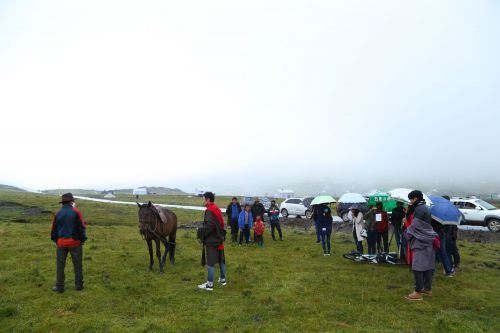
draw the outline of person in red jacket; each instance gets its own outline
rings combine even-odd
[[[257,246],[261,247],[262,249],[263,245],[263,236],[265,228],[264,224],[260,215],[259,214],[256,218],[255,224],[254,227],[254,231],[257,244]]]
[[[224,247],[225,234],[224,219],[221,210],[215,204],[215,195],[211,192],[205,192],[204,198],[206,209],[204,217],[203,230],[203,241],[206,252],[206,263],[208,267],[208,275],[207,282],[199,285],[198,288],[213,292],[215,264],[219,264],[220,268],[220,275],[218,282],[223,286],[227,285],[225,273],[226,272]]]
[[[64,273],[67,255],[71,254],[75,275],[75,290],[83,290],[83,270],[82,266],[83,252],[83,243],[87,240],[86,233],[86,226],[81,213],[75,206],[75,199],[71,193],[67,193],[62,195],[61,201],[62,207],[55,215],[52,223],[51,236],[51,240],[55,242],[57,246],[56,257],[56,284],[52,290],[60,293],[64,292],[64,285],[65,275]]]
[[[387,212],[383,208],[382,202],[377,202],[376,206],[375,217],[376,221],[377,241],[377,249],[378,253],[384,252],[387,253],[389,252],[388,237],[389,220]],[[382,240],[383,242],[383,252],[382,249]]]

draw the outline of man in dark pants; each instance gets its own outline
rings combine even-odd
[[[231,202],[227,207],[226,211],[226,215],[228,220],[228,224],[230,225],[231,229],[231,240],[232,244],[237,242],[238,229],[238,220],[239,214],[241,211],[241,206],[238,201],[236,197],[233,197]]]
[[[208,275],[207,282],[199,285],[198,288],[213,292],[214,280],[215,265],[219,263],[220,269],[220,276],[217,282],[224,287],[227,284],[225,274],[226,270],[224,248],[224,220],[221,210],[214,204],[215,196],[212,192],[206,192],[204,195],[206,209],[204,217],[203,230],[203,245],[206,250],[206,263],[208,267]]]
[[[279,236],[281,241],[283,241],[282,231],[281,230],[279,218],[279,208],[277,205],[275,200],[273,200],[272,199],[270,208],[268,211],[268,215],[270,219],[271,229],[272,239],[276,241],[275,234],[275,229],[277,229]]]
[[[56,284],[52,290],[60,293],[64,292],[65,273],[64,273],[67,255],[71,254],[75,275],[75,290],[83,290],[83,270],[82,266],[83,254],[82,244],[87,240],[86,233],[86,227],[81,212],[75,207],[74,198],[71,193],[62,194],[62,199],[60,203],[63,205],[54,217],[52,225],[51,238],[57,245],[56,258],[57,267],[56,280]]]
[[[254,203],[251,208],[252,215],[255,220],[259,215],[261,217],[263,222],[264,222],[264,216],[266,212],[264,205],[260,202],[260,198],[258,197],[256,197]],[[255,243],[255,234],[254,232],[253,239]]]
[[[376,209],[375,214],[376,218],[377,244],[377,249],[378,253],[382,253],[382,241],[383,243],[383,252],[387,253],[389,252],[388,237],[388,229],[389,221],[387,212],[384,210],[382,202],[376,202]]]

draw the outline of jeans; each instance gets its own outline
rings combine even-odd
[[[456,244],[456,240],[452,239],[447,239],[446,244],[446,249],[450,264],[453,267],[458,267],[460,264],[460,257],[458,249]]]
[[[323,250],[325,254],[330,254],[331,250],[331,244],[330,242],[332,230],[328,230],[328,229],[325,231],[321,230],[320,234],[322,245]]]
[[[250,230],[248,226],[244,226],[246,227],[242,229],[240,229],[239,244],[241,245],[243,241],[243,235],[245,238],[246,243],[247,245],[250,241]]]
[[[314,222],[316,234],[317,241],[319,244],[320,240],[320,229],[319,220],[315,220]]]
[[[62,290],[64,289],[65,273],[65,266],[68,253],[70,253],[73,264],[75,276],[75,287],[83,287],[83,270],[82,265],[83,253],[83,249],[82,245],[74,247],[57,247],[56,254],[56,266],[57,270],[56,277],[56,287]]]
[[[357,251],[357,252],[362,254],[363,252],[363,248],[362,241],[358,241],[356,231],[354,228],[353,232],[353,236],[356,243]]]
[[[271,234],[274,241],[275,239],[275,229],[277,229],[279,236],[282,241],[283,238],[282,233],[279,221],[275,221],[277,222],[271,222]]]
[[[213,285],[214,278],[215,266],[208,266],[208,276],[207,281],[209,285]],[[225,271],[226,273],[225,266],[225,262],[222,262],[218,265],[220,265],[220,278],[221,280],[225,280]]]
[[[377,232],[374,230],[368,230],[367,233],[368,252],[368,254],[376,254],[376,250]]]
[[[396,240],[397,247],[398,247],[399,255],[400,259],[405,258],[404,248],[402,242],[402,232],[400,228],[396,226],[394,226],[394,236]]]
[[[447,252],[446,238],[440,238],[441,245],[440,249],[436,253],[438,260],[442,263],[445,270],[446,274],[448,274],[452,272],[452,268],[450,262]]]
[[[383,231],[385,232],[377,232],[377,249],[379,253],[381,252],[386,252],[385,253],[389,252],[388,239],[388,231]],[[382,239],[383,241],[383,251],[382,250]]]
[[[263,235],[256,235],[255,238],[256,236],[256,241],[258,246],[261,247],[263,247],[264,242],[263,239]]]
[[[415,278],[415,291],[418,292],[422,292],[425,288],[425,290],[430,291],[432,290],[432,278],[433,270],[430,270],[426,271],[413,271]]]

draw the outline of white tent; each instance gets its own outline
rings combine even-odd
[[[279,198],[286,199],[294,197],[295,195],[294,191],[289,189],[280,189],[275,195],[276,198]]]
[[[111,193],[109,193],[105,195],[104,194],[104,198],[116,198],[116,196]]]

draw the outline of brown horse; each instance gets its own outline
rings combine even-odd
[[[160,273],[163,273],[166,260],[167,253],[170,253],[169,258],[172,265],[175,263],[175,245],[177,226],[177,217],[175,213],[165,208],[156,207],[149,200],[148,204],[142,204],[137,203],[139,210],[138,214],[139,218],[139,227],[140,231],[147,243],[150,257],[150,262],[148,270],[151,271],[154,263],[153,254],[152,241],[154,240],[156,244],[156,254],[159,261]],[[164,243],[165,249],[163,257],[161,256],[160,242]],[[167,218],[165,222],[163,222],[160,216],[160,209],[162,215]]]

